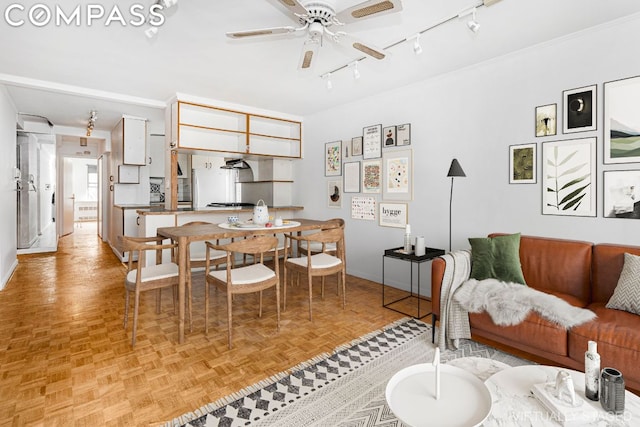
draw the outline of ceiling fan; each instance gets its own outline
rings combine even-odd
[[[336,43],[348,46],[370,57],[380,60],[384,59],[388,54],[383,49],[360,40],[342,31],[332,31],[332,27],[341,27],[349,23],[360,21],[372,17],[381,16],[385,14],[398,12],[402,10],[402,0],[368,0],[336,13],[335,6],[335,0],[277,0],[292,13],[291,19],[299,23],[300,27],[286,26],[225,33],[228,37],[239,39],[248,37],[281,34],[292,34],[307,31],[308,37],[304,43],[298,66],[300,70],[309,70],[315,64],[317,55],[325,37]]]

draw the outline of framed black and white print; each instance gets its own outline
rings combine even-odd
[[[344,164],[344,172],[343,176],[344,180],[344,187],[343,189],[344,193],[360,193],[360,184],[361,180],[360,175],[360,162],[349,162]]]
[[[640,162],[640,76],[604,83],[604,163],[633,163]]]
[[[374,125],[363,128],[363,142],[362,154],[364,159],[380,158],[382,155],[382,125]]]
[[[542,142],[542,175],[542,213],[549,215],[580,216],[596,217],[596,137],[580,139]]]
[[[342,145],[341,141],[337,141],[333,142],[325,143],[325,176],[337,176],[341,175],[342,171]]]
[[[411,144],[411,126],[408,122],[407,124],[398,125],[396,129],[396,146],[405,146]]]
[[[360,137],[356,137],[352,138],[351,144],[352,148],[352,156],[362,156],[363,140],[362,136],[358,136]]]
[[[396,144],[396,126],[388,126],[390,127],[385,127],[383,130],[383,135],[384,147],[388,147],[395,146]]]
[[[529,144],[513,145],[509,146],[509,184],[520,184],[537,183],[537,178],[536,143]]]
[[[571,133],[596,130],[597,90],[597,85],[595,85],[563,91],[563,133]]]
[[[557,131],[557,104],[551,104],[547,105],[539,106],[535,108],[535,136],[538,137],[556,135]]]
[[[603,207],[604,206],[603,216],[607,218],[619,218],[640,219],[640,170],[617,170],[615,171],[604,171]]]
[[[334,180],[329,180],[327,183],[327,202],[329,208],[341,208],[342,202],[342,180],[338,179]]]

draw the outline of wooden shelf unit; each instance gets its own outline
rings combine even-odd
[[[302,152],[302,127],[301,122],[232,110],[184,101],[177,101],[175,105],[176,131],[174,135],[177,149],[199,150],[261,156],[289,158],[301,158]]]

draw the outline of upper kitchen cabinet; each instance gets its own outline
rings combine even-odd
[[[116,163],[125,165],[144,166],[147,164],[146,147],[146,119],[124,116],[112,131],[111,137],[112,151]]]
[[[152,134],[149,137],[149,155],[148,159],[149,175],[151,177],[165,177],[165,139],[164,135]]]
[[[175,143],[177,149],[202,150],[229,153],[290,158],[300,158],[302,153],[301,122],[247,113],[187,102],[177,101],[172,107],[173,126],[172,139]]]

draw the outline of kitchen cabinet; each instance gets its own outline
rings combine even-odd
[[[148,159],[149,177],[154,177],[158,178],[165,177],[165,139],[164,135],[151,134],[149,138],[149,155]]]
[[[147,164],[146,147],[146,119],[124,116],[113,129],[111,135],[111,139],[112,151],[116,164],[120,164],[140,166],[144,166]]]
[[[136,208],[127,208],[120,206],[113,206],[111,218],[110,237],[110,244],[114,252],[122,262],[128,261],[128,257],[120,249],[119,236],[126,235],[124,236],[136,237],[144,235],[139,216]]]
[[[225,164],[224,158],[217,156],[193,155],[191,157],[191,165],[192,169],[210,169],[219,168]]]
[[[177,101],[172,107],[172,136],[178,149],[201,150],[230,153],[289,158],[301,158],[302,148],[302,136],[301,122],[285,119],[265,116],[181,101]]]

